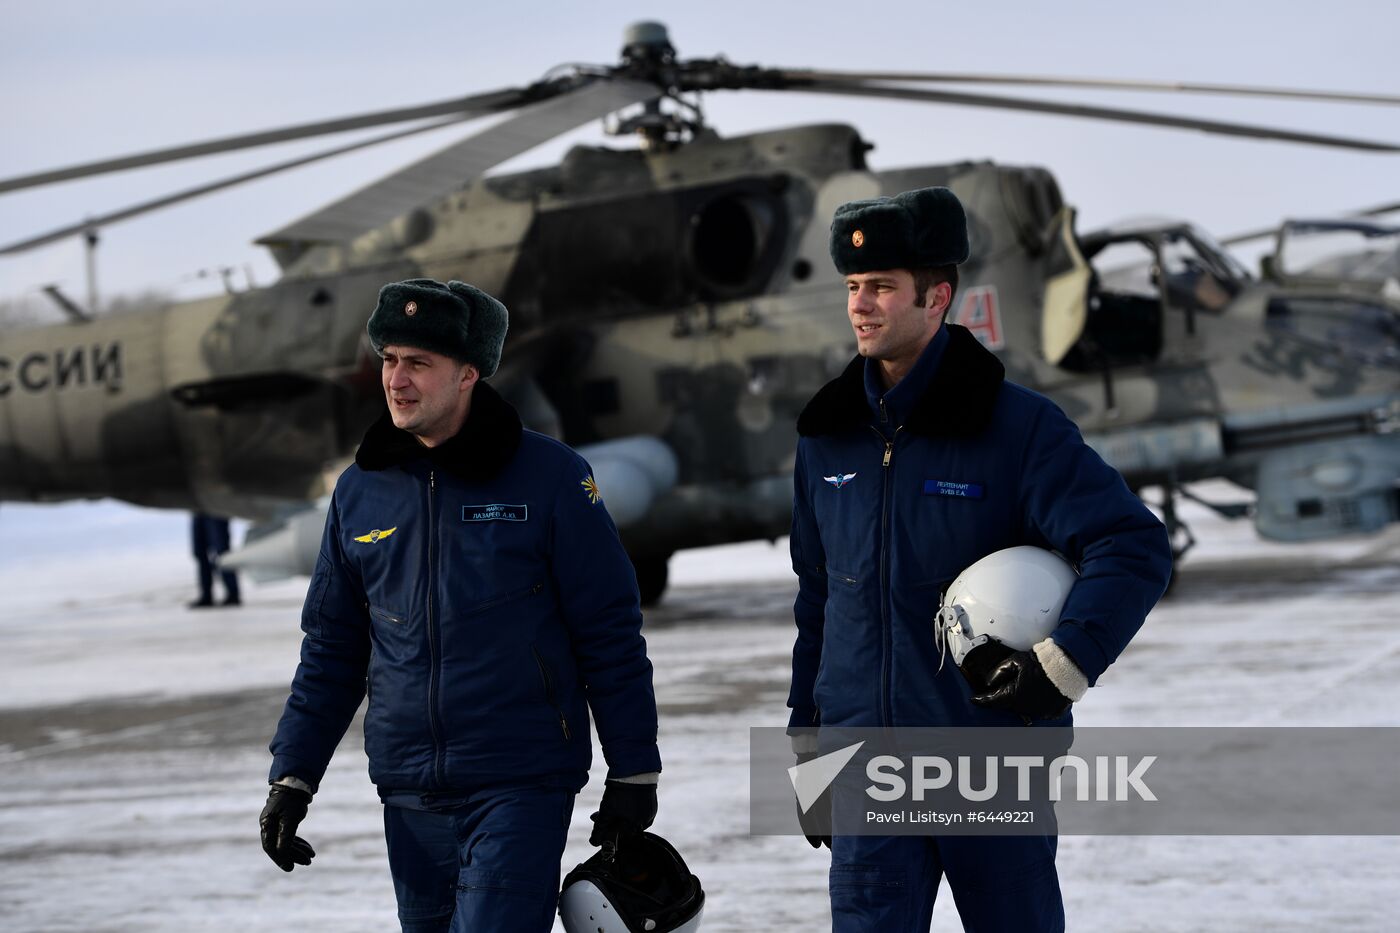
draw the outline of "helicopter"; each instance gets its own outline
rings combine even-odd
[[[1294,541],[1377,529],[1400,516],[1400,394],[1395,299],[1325,292],[1339,303],[1317,312],[1284,284],[1255,278],[1194,225],[1170,221],[1082,233],[1049,170],[976,161],[873,172],[864,158],[870,145],[853,126],[831,123],[725,137],[705,122],[698,94],[748,88],[1049,113],[1368,151],[1400,152],[1395,143],[945,89],[949,83],[1139,86],[1071,79],[778,69],[678,57],[661,23],[629,27],[618,65],[556,68],[535,84],[0,179],[1,192],[351,129],[409,123],[409,128],[208,184],[0,247],[8,255],[352,148],[495,113],[506,119],[260,238],[283,270],[275,285],[101,318],[58,294],[71,323],[0,334],[0,498],[43,501],[110,496],[139,504],[244,517],[257,522],[250,543],[295,571],[314,558],[321,514],[304,506],[322,497],[384,402],[364,327],[382,283],[419,276],[472,281],[511,308],[511,330],[496,385],[531,427],[562,438],[588,456],[635,567],[645,603],[661,598],[671,554],[683,548],[781,536],[788,531],[796,414],[854,354],[854,336],[835,301],[842,283],[827,259],[827,221],[839,203],[930,185],[950,186],[967,207],[972,250],[951,316],[1003,360],[1010,378],[1054,398],[1135,490],[1155,485],[1179,557],[1194,540],[1174,508],[1191,481],[1222,476],[1256,492],[1256,503],[1214,505],[1223,515],[1253,515],[1260,534]],[[565,131],[603,117],[632,147],[575,146],[555,167],[488,176],[491,167]],[[1400,97],[1290,91],[1277,93],[1395,105]],[[1197,85],[1185,89],[1270,95],[1267,89]]]

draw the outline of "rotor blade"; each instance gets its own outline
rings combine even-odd
[[[268,166],[92,218],[25,240],[0,247],[0,255],[10,255],[19,253],[97,228],[103,227],[185,201],[284,171],[350,152],[462,122],[465,118],[453,117],[409,129],[397,131],[358,142]]]
[[[783,70],[783,74],[791,79],[808,81],[992,84],[1023,86],[1068,87],[1095,89],[1193,93],[1387,105],[1400,105],[1400,95],[1372,94],[1304,89],[1204,83],[1070,77],[1001,75],[964,73],[875,72],[848,72],[801,70]]]
[[[814,81],[809,83],[791,85],[787,90],[869,97],[881,97],[997,109],[1019,110],[1093,119],[1194,130],[1221,135],[1274,140],[1355,150],[1382,152],[1400,152],[1400,144],[1334,136],[1229,122],[1177,116],[1150,112],[1033,100],[1021,98],[874,85]]]
[[[84,177],[185,159],[357,129],[442,116],[472,117],[508,110],[560,91],[538,86],[522,89],[507,89],[419,106],[387,110],[195,143],[0,180],[0,193]]]
[[[524,109],[496,125],[479,132],[256,241],[265,245],[289,242],[345,242],[453,190],[462,187],[492,167],[576,127],[634,103],[658,97],[656,85],[634,81],[602,79]]]

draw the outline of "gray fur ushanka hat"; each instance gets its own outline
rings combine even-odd
[[[890,269],[922,269],[964,263],[970,254],[965,210],[956,195],[947,187],[928,187],[900,193],[895,196],[847,202],[836,209],[830,229],[829,250],[836,268],[843,275]]]
[[[497,370],[508,326],[508,311],[501,302],[475,286],[458,281],[442,283],[432,279],[419,278],[387,284],[380,289],[377,306],[369,320],[367,329],[372,347],[379,355],[387,345],[403,345],[436,352],[476,366],[483,378],[491,377]]]

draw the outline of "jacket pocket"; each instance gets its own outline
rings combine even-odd
[[[536,646],[532,643],[531,651],[539,672],[547,703],[555,713],[558,719],[563,737],[566,741],[571,739],[571,732],[564,714],[556,699],[553,680],[548,667]]]
[[[825,572],[829,581],[840,583],[850,587],[854,587],[858,586],[860,581],[857,577],[831,567],[827,565]]]
[[[368,610],[372,616],[388,623],[401,626],[406,625],[407,621],[404,615],[392,612],[376,606],[370,605]]]
[[[494,609],[511,602],[538,594],[544,590],[544,584],[536,583],[529,586],[497,596],[474,605],[461,614],[465,616],[470,616]]]

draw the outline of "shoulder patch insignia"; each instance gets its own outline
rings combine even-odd
[[[393,534],[397,527],[398,526],[385,530],[376,529],[364,535],[353,538],[355,541],[363,543],[375,543]]]
[[[852,473],[844,474],[839,473],[835,475],[823,477],[824,481],[831,484],[838,490],[855,478],[857,474],[853,472]]]
[[[591,474],[579,482],[592,504],[598,504],[601,500],[601,493],[594,478]]]

